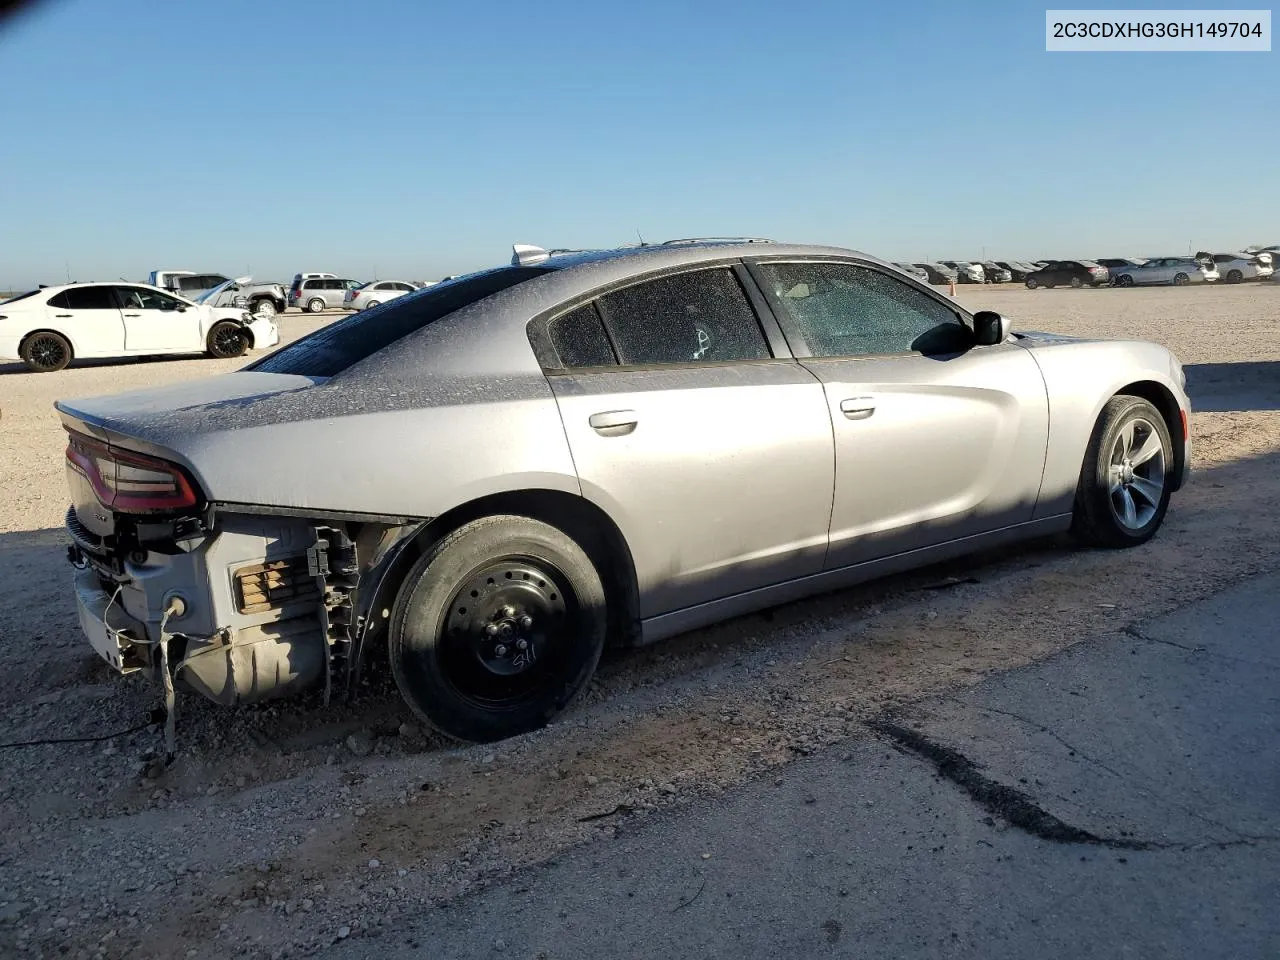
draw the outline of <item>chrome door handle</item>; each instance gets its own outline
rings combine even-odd
[[[846,418],[852,420],[859,420],[866,419],[872,416],[876,410],[874,399],[869,397],[860,397],[842,400],[839,408]]]
[[[638,416],[634,410],[618,410],[597,413],[589,416],[589,423],[591,427],[603,436],[620,436],[632,433],[638,424]]]

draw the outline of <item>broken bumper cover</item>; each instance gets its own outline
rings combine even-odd
[[[219,532],[211,532],[189,551],[162,545],[120,547],[87,531],[72,510],[67,517],[67,530],[75,545],[69,548],[80,628],[96,653],[120,674],[140,672],[154,683],[180,682],[224,706],[295,694],[323,678],[328,660],[322,594],[303,560],[292,584],[281,581],[280,562],[271,558],[277,550],[302,552],[315,534],[302,523],[224,516]],[[245,593],[250,583],[264,592],[263,603]]]
[[[129,616],[117,602],[117,598],[104,589],[97,574],[87,567],[77,571],[74,579],[78,616],[81,628],[93,649],[117,672],[126,674],[149,668],[152,646],[147,642],[145,625]]]

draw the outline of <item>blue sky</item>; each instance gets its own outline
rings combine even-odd
[[[156,267],[243,272],[278,280],[304,269],[427,280],[505,260],[514,241],[553,246],[594,246],[695,235],[744,234],[849,245],[895,259],[1136,255],[1280,241],[1279,54],[1046,54],[1043,4],[782,2],[409,2],[47,0],[0,26],[0,289],[63,279],[141,278]]]

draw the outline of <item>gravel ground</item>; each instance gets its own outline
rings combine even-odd
[[[1212,594],[1244,577],[1279,568],[1274,546],[1280,536],[1280,377],[1269,369],[1280,356],[1280,283],[1231,287],[1092,291],[959,288],[963,303],[1008,312],[1019,327],[1093,336],[1127,335],[1164,342],[1186,363],[1194,405],[1194,483],[1177,497],[1160,538],[1138,552],[1077,552],[1056,541],[987,555],[777,609],[606,660],[582,705],[545,731],[489,747],[447,748],[416,731],[386,678],[377,676],[356,705],[324,708],[316,699],[228,711],[186,696],[179,728],[181,757],[168,771],[151,764],[160,736],[151,728],[102,742],[0,749],[0,955],[142,957],[302,956],[354,938],[392,936],[401,918],[447,908],[458,896],[581,843],[609,840],[621,818],[673,815],[823,745],[865,737],[862,719],[889,705],[972,684],[987,674],[1027,664],[1089,637]],[[84,366],[41,377],[0,365],[0,568],[8,572],[0,615],[0,741],[97,735],[141,724],[159,697],[141,680],[113,678],[78,635],[60,529],[65,507],[61,430],[50,403],[57,397],[109,392],[232,370],[238,363],[195,359]],[[287,338],[329,319],[290,314],[281,320]],[[934,591],[950,575],[979,581]]]

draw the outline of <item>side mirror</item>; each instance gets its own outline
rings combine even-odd
[[[994,311],[985,310],[977,312],[974,316],[974,336],[975,344],[980,346],[989,345],[996,345],[1004,342],[1009,336],[1011,332],[1011,320]]]

